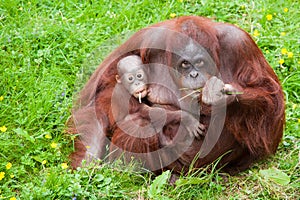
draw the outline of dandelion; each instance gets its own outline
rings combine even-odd
[[[282,48],[281,50],[281,54],[285,55],[285,54],[289,53],[288,52],[286,48]]]
[[[281,32],[281,36],[285,36],[286,34],[286,32]]]
[[[7,128],[6,126],[2,126],[1,128],[0,126],[0,131],[2,132],[6,132]]]
[[[47,162],[47,160],[43,160],[42,163],[44,166]]]
[[[51,148],[57,148],[58,144],[57,146],[57,143],[53,142],[50,144]]]
[[[10,178],[14,178],[15,177],[13,173],[12,175],[11,173]]]
[[[298,123],[300,123],[300,117],[298,120]]]
[[[284,63],[284,59],[280,59],[279,62],[280,66],[281,65]]]
[[[171,18],[175,18],[176,16],[176,14],[175,13],[171,13],[170,16]]]
[[[284,12],[288,12],[289,9],[288,8],[284,8]]]
[[[3,101],[4,97],[2,96],[0,96],[0,101]]]
[[[5,176],[5,172],[0,172],[0,180],[2,180]]]
[[[68,168],[68,164],[66,163],[62,163],[61,165],[62,169],[67,169]]]
[[[49,134],[46,134],[44,137],[47,139],[51,139],[53,137]]]
[[[16,197],[12,197],[8,200],[16,200]]]
[[[184,2],[182,1],[184,0],[179,0],[180,3]]]
[[[268,50],[266,50],[266,54],[269,54],[271,52]]]
[[[266,17],[266,18],[268,21],[272,20],[272,15],[270,14],[269,13]]]
[[[293,53],[292,52],[288,52],[288,54],[287,52],[288,58],[292,58],[293,57]]]
[[[12,162],[11,164],[10,162],[6,164],[6,169],[9,170],[12,166]]]
[[[254,36],[256,37],[260,35],[261,34],[257,31],[259,30],[254,30],[253,35]]]

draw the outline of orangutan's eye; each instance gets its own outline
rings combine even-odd
[[[186,60],[185,60],[181,63],[181,67],[184,68],[189,68],[191,66],[190,62],[189,62]]]

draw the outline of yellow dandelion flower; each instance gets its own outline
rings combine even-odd
[[[12,197],[8,200],[16,200],[16,197]]]
[[[12,166],[12,162],[11,164],[10,162],[6,164],[6,169],[9,170]]]
[[[284,63],[284,59],[280,59],[279,62],[280,66],[281,65]]]
[[[3,101],[4,97],[2,96],[0,96],[0,101]]]
[[[288,52],[288,54],[287,52],[288,58],[292,58],[293,57],[293,53],[292,52]]]
[[[13,178],[15,177],[14,174],[11,174],[10,177]]]
[[[57,148],[58,144],[57,146],[57,143],[53,142],[50,144],[51,148]]]
[[[2,132],[6,132],[7,128],[6,126],[2,126],[1,128],[0,126],[0,131]]]
[[[268,50],[266,50],[266,54],[269,54],[271,52]]]
[[[171,18],[175,18],[176,16],[176,14],[175,13],[171,13],[170,16]]]
[[[300,117],[298,120],[298,123],[300,123]]]
[[[42,163],[44,166],[47,162],[47,160],[43,160]]]
[[[253,35],[254,36],[256,37],[260,35],[259,31],[258,30],[254,30]]]
[[[49,134],[46,134],[44,137],[47,139],[51,139],[53,137]]]
[[[184,0],[179,0],[180,3],[184,2],[182,1]]]
[[[68,168],[68,164],[66,163],[62,163],[61,165],[62,169],[67,169]]]
[[[0,180],[2,180],[5,176],[5,172],[0,172]]]
[[[268,14],[266,17],[266,19],[269,21],[273,19],[271,18],[273,18],[271,14]]]
[[[286,32],[281,32],[281,36],[285,36],[286,34]]]
[[[281,50],[281,54],[285,55],[285,54],[289,53],[288,52],[286,48],[282,48]]]
[[[284,8],[284,12],[288,12],[289,9],[288,8]]]

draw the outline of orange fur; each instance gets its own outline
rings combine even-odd
[[[195,16],[182,17],[158,23],[150,27],[140,30],[108,56],[94,73],[80,94],[78,102],[78,109],[74,111],[75,120],[86,121],[86,112],[95,112],[98,121],[92,121],[87,124],[82,124],[76,127],[80,136],[80,140],[72,157],[73,166],[79,166],[81,161],[85,156],[85,151],[81,144],[100,145],[100,143],[90,141],[97,140],[99,132],[106,135],[107,128],[111,126],[112,120],[108,120],[109,114],[108,108],[112,90],[115,85],[116,62],[123,56],[133,54],[140,55],[144,63],[159,63],[170,66],[171,50],[185,44],[162,31],[154,30],[151,27],[161,28],[181,33],[193,39],[205,48],[213,59],[219,69],[224,82],[232,85],[244,93],[230,99],[227,103],[227,111],[224,128],[218,141],[209,154],[203,158],[197,160],[193,167],[198,168],[211,163],[229,151],[221,160],[220,165],[227,164],[226,170],[231,173],[236,173],[249,167],[254,161],[265,157],[275,152],[282,137],[285,120],[284,96],[278,78],[249,34],[233,25],[213,22],[209,19]],[[153,151],[159,147],[157,136],[142,140],[126,136],[125,133],[117,131],[112,137],[112,142],[125,150],[141,153]],[[170,168],[179,173],[184,169],[187,169],[198,152],[204,140],[195,140],[185,153],[180,156],[177,160],[165,168]],[[201,122],[208,125],[211,120],[218,118],[218,113],[212,114],[209,106],[203,104],[201,112]],[[152,46],[160,46],[161,49],[148,48]],[[70,125],[70,129],[74,129],[74,125]],[[89,127],[90,131],[86,131],[86,127]]]

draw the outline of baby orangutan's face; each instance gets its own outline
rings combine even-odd
[[[136,59],[136,57],[132,56],[133,57],[128,57],[123,60],[121,60],[119,64],[118,69],[119,74],[116,77],[117,82],[122,84],[130,94],[139,99],[140,103],[142,98],[146,97],[148,94],[148,89],[147,85],[148,79],[142,64],[141,62],[139,63]]]

